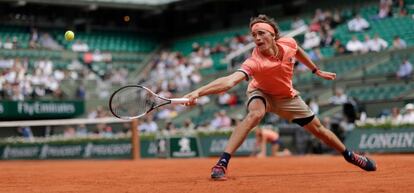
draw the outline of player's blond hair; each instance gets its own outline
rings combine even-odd
[[[264,14],[261,14],[256,17],[252,17],[250,20],[250,24],[249,25],[251,29],[253,25],[257,23],[266,23],[270,25],[274,29],[275,33],[275,39],[279,39],[280,35],[279,34],[279,30],[278,26],[276,22],[273,18],[271,18]]]

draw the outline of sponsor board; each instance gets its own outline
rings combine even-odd
[[[362,151],[367,152],[414,152],[414,129],[392,129],[388,130],[378,129],[358,129],[351,132],[347,137],[345,142],[347,146],[354,150]]]
[[[197,138],[193,137],[172,137],[174,138],[170,138],[170,156],[174,158],[183,158],[196,157],[200,155],[199,150],[197,143]]]
[[[0,147],[1,151],[1,159],[68,159],[72,159],[91,158],[95,159],[106,158],[131,158],[131,145],[128,141],[124,142],[118,142],[93,143],[91,142],[87,143],[71,144],[46,144],[8,145]]]
[[[3,159],[34,159],[39,157],[42,147],[41,145],[24,145],[14,146],[8,145],[1,148],[3,149],[1,157]]]
[[[78,116],[84,113],[84,101],[2,101],[0,104],[0,120],[17,119],[25,119],[48,118],[69,118]]]
[[[204,156],[217,156],[221,154],[224,150],[226,145],[227,145],[229,136],[208,136],[201,138],[200,138],[202,150]],[[250,155],[253,150],[256,141],[254,135],[250,134],[242,144],[237,150],[234,155]]]

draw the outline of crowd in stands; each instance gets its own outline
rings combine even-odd
[[[21,60],[19,59],[2,59],[0,63],[2,67],[2,75],[0,78],[1,87],[0,90],[0,97],[3,99],[16,100],[23,100],[31,98],[36,98],[44,96],[50,94],[58,98],[64,97],[62,92],[59,87],[59,83],[65,76],[64,72],[60,70],[53,70],[53,62],[47,59],[39,60],[35,62],[35,68],[30,72],[29,66],[28,59]]]
[[[204,68],[212,66],[211,58],[209,55],[209,51],[201,48],[199,50],[192,52],[188,58],[177,52],[171,52],[163,51],[159,56],[154,62],[153,68],[147,78],[146,83],[149,85],[156,85],[156,88],[151,88],[155,91],[162,94],[166,97],[170,97],[173,93],[187,91],[193,86],[201,81],[201,76],[198,71],[200,68]]]
[[[410,125],[414,124],[414,104],[410,103],[407,103],[403,108],[393,107],[390,109],[385,109],[378,118],[370,118],[362,119],[357,122],[357,124],[362,126],[368,124],[376,125],[381,124],[390,124],[394,126],[405,125],[410,124]]]
[[[69,49],[74,52],[78,52],[82,57],[73,58],[72,61],[65,59],[59,59],[53,58],[53,60],[48,56],[41,57],[15,56],[10,56],[0,57],[0,92],[0,99],[11,100],[20,100],[50,98],[60,99],[65,98],[73,99],[71,98],[86,99],[86,89],[80,85],[75,94],[62,92],[60,86],[61,80],[104,80],[103,84],[126,84],[128,75],[128,69],[113,66],[109,54],[109,62],[107,53],[102,53],[98,50],[93,50],[93,53],[87,54],[90,50],[88,44],[80,40],[76,40]],[[36,53],[46,51],[64,51],[64,46],[59,43],[49,32],[43,31],[36,28],[31,28],[29,33],[28,43],[16,36],[7,36],[4,42],[0,41],[0,49],[18,50],[21,52],[27,49],[31,50]],[[110,69],[100,74],[92,65],[95,62],[105,62],[105,68]],[[21,46],[27,44],[27,47]]]
[[[364,40],[362,41],[358,39],[357,34],[363,34],[370,31],[370,20],[379,19],[395,16],[407,16],[407,11],[406,6],[403,0],[396,1],[388,0],[381,0],[378,7],[378,14],[368,18],[364,18],[357,12],[355,12],[355,16],[348,21],[347,25],[349,32],[356,34],[347,42],[342,42],[334,37],[335,28],[340,24],[344,23],[349,18],[343,18],[340,12],[336,9],[332,12],[328,10],[324,11],[320,9],[317,9],[310,23],[308,32],[306,32],[304,41],[302,47],[306,50],[318,50],[319,48],[332,46],[335,51],[335,55],[340,55],[353,53],[355,54],[371,52],[378,52],[388,48],[395,49],[402,49],[407,46],[404,40],[399,36],[395,36],[391,46],[385,40],[380,37],[380,34],[375,34],[372,39],[368,34],[364,34]],[[291,28],[296,29],[307,24],[300,18],[296,18],[292,24]],[[398,13],[392,13],[393,7],[398,7]]]
[[[302,47],[307,50],[314,48],[321,47],[325,47],[332,46],[334,42],[334,29],[340,24],[344,22],[344,20],[341,15],[339,10],[335,9],[333,12],[329,10],[324,11],[320,9],[317,9],[308,27],[308,31],[305,34],[305,38]],[[294,23],[292,23],[292,29],[298,28],[296,26],[306,25],[302,19],[296,19]]]
[[[29,43],[29,47],[34,49],[38,48],[54,50],[63,50],[63,47],[56,41],[54,39],[49,33],[45,32],[40,33],[37,28],[32,28],[31,31]]]
[[[22,58],[0,58],[0,99],[5,100],[10,100],[19,101],[31,99],[52,98],[58,99],[69,98],[74,98],[75,96],[68,96],[63,93],[60,86],[60,81],[67,79],[77,80],[94,78],[93,74],[87,69],[82,67],[77,60],[74,60],[69,64],[67,69],[61,69],[55,68],[55,65],[53,61],[47,58],[34,59]],[[81,93],[77,93],[76,98],[84,98]]]
[[[6,37],[6,40],[3,42],[2,43],[0,38],[0,48],[7,49],[15,49],[19,48],[19,42],[17,37],[15,36],[13,36],[10,40],[10,37]]]

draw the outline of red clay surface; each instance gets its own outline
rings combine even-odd
[[[151,192],[185,193],[185,192],[198,193],[212,192],[229,193],[281,192],[285,193],[296,192],[325,192],[334,193],[345,192],[349,193],[362,192],[366,193],[399,192],[414,192],[414,155],[375,155],[370,157],[375,159],[378,165],[378,172],[365,172],[356,167],[345,162],[341,156],[309,156],[274,158],[233,158],[230,163],[228,181],[210,181],[209,176],[210,168],[215,162],[216,158],[196,159],[150,159],[134,161],[123,160],[53,161],[0,161],[0,193],[26,193],[30,192],[39,193],[78,193],[83,192],[116,193]]]

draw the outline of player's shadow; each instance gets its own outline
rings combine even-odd
[[[326,175],[341,174],[360,173],[364,171],[331,171],[329,172],[315,172],[297,173],[288,173],[270,174],[266,174],[248,175],[242,175],[229,177],[232,178],[252,178],[271,177],[285,177],[303,176],[301,177],[307,176],[311,176]]]

